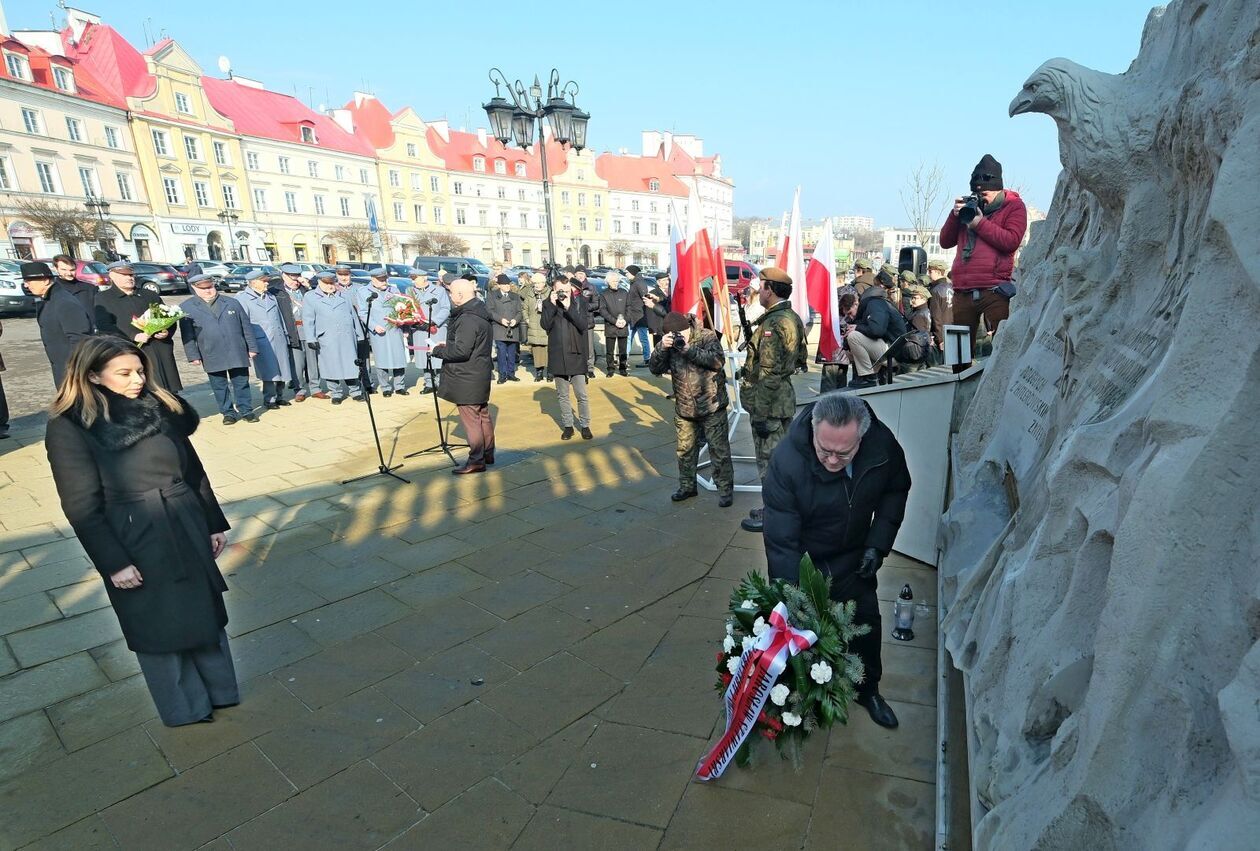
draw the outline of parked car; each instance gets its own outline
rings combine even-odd
[[[725,271],[728,288],[731,294],[743,298],[747,293],[753,282],[759,279],[760,268],[746,261],[725,261]]]
[[[479,289],[484,291],[489,286],[490,270],[485,264],[475,258],[460,257],[418,256],[413,261],[412,266],[440,273],[450,272],[459,276],[471,271],[476,277],[476,282]]]
[[[220,261],[205,259],[195,259],[191,261],[175,267],[187,277],[192,273],[192,268],[194,265],[199,267],[202,274],[206,274],[219,277],[223,277],[229,274],[230,270],[229,266]]]
[[[105,264],[90,260],[75,260],[76,268],[75,274],[76,280],[94,285],[102,289],[109,287],[110,283]],[[47,263],[55,273],[55,265],[52,259],[46,258],[39,261]]]
[[[36,300],[26,288],[20,276],[20,265],[17,261],[7,260],[0,260],[0,313],[9,314],[23,314],[35,312]]]
[[[529,273],[531,274],[537,270],[532,267],[523,265],[515,265],[504,270],[504,273],[508,275],[515,281],[522,273]]]
[[[242,291],[245,287],[245,275],[256,269],[262,269],[269,275],[275,275],[280,274],[277,267],[267,264],[249,263],[251,264],[237,264],[231,269],[230,273],[219,280],[218,290],[231,293]]]
[[[132,266],[137,286],[143,287],[160,294],[169,294],[187,291],[187,277],[172,265],[154,262],[133,262]]]

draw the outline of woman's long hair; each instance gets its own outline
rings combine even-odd
[[[111,360],[122,355],[135,355],[140,359],[145,376],[144,391],[153,395],[171,412],[181,413],[184,407],[176,396],[155,383],[149,361],[145,352],[133,342],[113,336],[95,336],[86,339],[77,345],[70,357],[63,378],[50,408],[50,416],[55,417],[74,411],[84,427],[91,427],[98,417],[110,420],[109,407],[103,389],[89,379],[89,374],[100,374]]]

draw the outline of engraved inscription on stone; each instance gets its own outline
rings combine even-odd
[[[1141,329],[1131,329],[1120,338],[1100,361],[1098,369],[1086,382],[1086,392],[1098,408],[1086,422],[1091,424],[1099,422],[1110,416],[1133,392],[1154,365],[1155,355],[1163,341],[1163,337]]]
[[[1061,371],[1064,347],[1063,341],[1053,333],[1044,330],[1038,335],[1026,356],[1011,386],[1010,395],[1018,404],[1007,404],[1007,412],[1019,425],[1018,432],[1027,435],[1037,444],[1042,444],[1048,433],[1048,423],[1058,396],[1056,383]]]

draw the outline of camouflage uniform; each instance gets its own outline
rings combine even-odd
[[[749,349],[741,386],[742,400],[753,424],[754,447],[759,474],[764,478],[771,452],[786,433],[789,424],[795,413],[796,398],[791,378],[798,368],[806,366],[807,354],[805,328],[787,300],[774,304],[754,324],[754,336]],[[757,423],[764,423],[763,435],[758,435]]]
[[[685,353],[658,345],[649,358],[648,367],[653,374],[660,375],[668,371],[671,375],[676,409],[675,421],[680,488],[684,492],[695,492],[698,455],[702,437],[708,443],[713,469],[713,480],[719,495],[732,495],[734,485],[734,476],[729,443],[727,410],[729,399],[726,385],[725,354],[720,340],[714,331],[697,327],[691,331]]]

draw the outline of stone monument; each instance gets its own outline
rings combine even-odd
[[[952,501],[942,531],[946,647],[966,677],[971,767],[980,818],[973,826],[978,848],[1255,848],[1260,839],[1260,393],[1260,4],[1255,0],[1177,0],[1149,14],[1138,57],[1123,75],[1103,74],[1060,58],[1042,64],[1011,103],[1010,114],[1044,113],[1057,124],[1063,168],[1049,213],[1022,256],[1017,297],[954,445]]]

